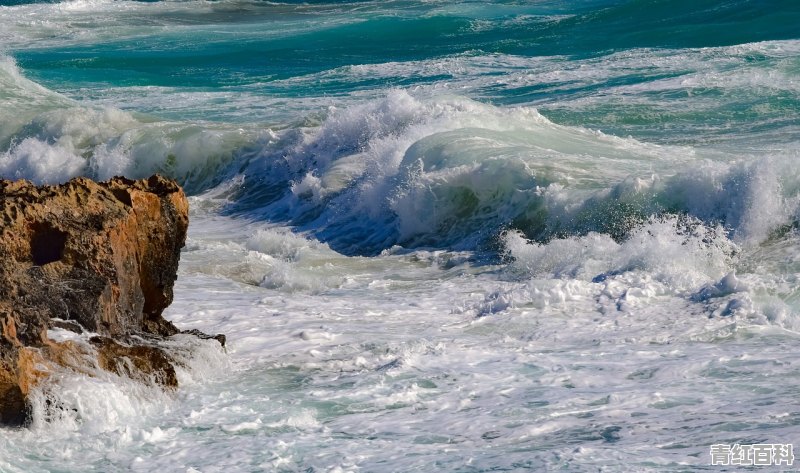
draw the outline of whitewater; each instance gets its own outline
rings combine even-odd
[[[731,471],[711,464],[711,445],[791,444],[800,449],[800,36],[800,3],[794,1],[624,0],[493,2],[420,0],[360,1],[161,0],[155,1],[97,0],[28,1],[0,1],[0,177],[58,184],[76,176],[141,178],[157,172],[177,179],[190,195],[190,224],[172,304],[164,315],[180,328],[227,334],[228,347],[179,335],[169,342],[180,358],[178,392],[165,392],[108,374],[63,373],[34,393],[30,427],[0,430],[0,472],[116,471],[246,472]],[[91,336],[50,329],[54,340]]]

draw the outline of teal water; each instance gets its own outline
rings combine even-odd
[[[192,221],[170,316],[179,326],[229,334],[230,350],[174,341],[201,361],[183,367],[186,387],[172,398],[113,378],[87,379],[65,373],[61,388],[43,387],[32,428],[0,437],[0,471],[546,471],[686,471],[709,467],[708,447],[715,443],[797,443],[797,361],[792,353],[800,328],[800,170],[800,3],[796,1],[625,0],[535,1],[163,1],[71,0],[42,2],[0,1],[0,176],[54,184],[78,175],[144,177],[158,171],[178,179],[191,195]],[[47,400],[74,407],[63,419],[44,421]]]

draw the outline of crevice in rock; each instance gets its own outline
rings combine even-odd
[[[131,208],[133,205],[130,193],[124,189],[117,188],[115,189],[111,189],[111,191],[116,198],[125,205]]]
[[[20,427],[24,425],[28,417],[28,407],[23,394],[19,386],[15,384],[7,383],[0,383],[0,425]]]
[[[67,237],[66,233],[54,227],[47,223],[34,223],[31,227],[31,257],[35,265],[42,266],[62,259]]]

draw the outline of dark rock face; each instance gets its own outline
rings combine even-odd
[[[13,383],[6,382],[0,384],[0,424],[16,426],[22,425],[26,419],[26,409],[25,398],[19,386]]]
[[[92,339],[94,363],[107,370],[137,379],[149,379],[166,386],[177,386],[175,372],[166,353],[146,341],[179,333],[174,325],[160,315],[172,301],[180,252],[184,244],[188,225],[188,201],[175,181],[153,175],[150,179],[134,181],[118,177],[100,184],[84,178],[76,178],[63,185],[38,187],[26,181],[0,181],[0,424],[23,424],[25,399],[30,389],[47,376],[50,366],[80,370],[88,348],[69,342],[57,343],[47,338],[47,328],[58,327],[78,332],[87,331],[100,335]]]

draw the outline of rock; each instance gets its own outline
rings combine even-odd
[[[225,347],[226,341],[226,337],[224,334],[220,334],[212,335],[206,334],[197,329],[192,329],[188,330],[184,330],[179,333],[193,335],[201,339],[213,339],[217,341],[223,347]]]
[[[14,383],[0,383],[0,424],[11,426],[20,426],[24,424],[27,418],[27,408],[24,395],[18,385]]]
[[[157,175],[136,181],[119,177],[100,183],[78,177],[63,185],[37,187],[26,181],[0,181],[0,396],[0,423],[19,425],[24,417],[24,400],[30,389],[47,376],[54,366],[80,370],[92,353],[69,342],[57,343],[47,339],[47,328],[58,327],[79,333],[86,331],[98,334],[92,342],[97,353],[96,364],[109,371],[139,379],[154,379],[166,386],[177,386],[174,370],[165,352],[141,340],[155,340],[178,333],[177,327],[162,317],[163,310],[172,302],[180,252],[185,242],[188,223],[188,202],[180,186],[173,181]]]
[[[169,357],[165,351],[153,345],[124,345],[109,338],[101,337],[93,337],[90,341],[97,348],[99,365],[103,369],[144,382],[153,382],[168,387],[176,388],[178,384],[175,369]]]

